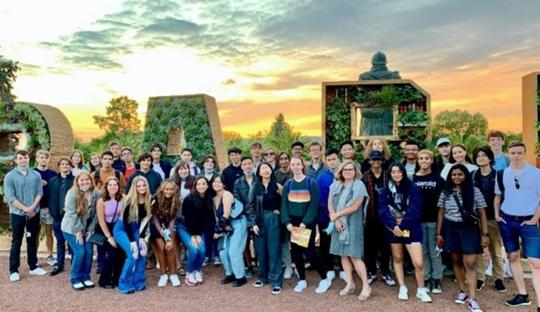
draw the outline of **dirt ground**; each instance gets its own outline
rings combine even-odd
[[[147,270],[147,290],[129,295],[124,295],[112,290],[108,290],[97,287],[78,292],[71,289],[69,278],[69,265],[66,271],[54,277],[46,276],[41,277],[29,276],[25,258],[21,260],[21,281],[13,283],[9,282],[8,257],[3,254],[0,258],[0,311],[160,311],[188,311],[192,312],[203,311],[223,312],[234,311],[262,311],[266,312],[311,311],[339,312],[350,311],[468,311],[467,306],[455,304],[453,300],[458,287],[450,278],[443,281],[443,294],[432,295],[433,303],[424,304],[414,297],[416,288],[412,277],[407,277],[406,281],[409,288],[409,301],[405,302],[397,300],[397,287],[388,287],[379,280],[372,285],[372,296],[366,303],[357,300],[358,289],[355,296],[339,297],[338,292],[345,285],[343,281],[335,281],[327,293],[320,295],[313,292],[318,282],[315,272],[308,272],[308,289],[299,295],[293,292],[295,278],[285,281],[281,295],[272,296],[269,285],[259,289],[251,285],[256,279],[251,278],[248,284],[240,288],[234,288],[230,285],[224,286],[219,283],[223,273],[221,267],[209,267],[204,269],[205,277],[205,284],[195,287],[187,287],[183,281],[181,287],[175,288],[169,285],[164,288],[157,288],[158,272],[154,270]],[[507,278],[506,283],[508,291],[502,294],[495,292],[491,280],[479,294],[479,300],[484,311],[532,311],[536,309],[536,305],[517,309],[511,309],[504,306],[504,301],[510,298],[516,291],[512,281]],[[41,266],[48,271],[52,268],[45,263],[44,259],[40,259]],[[528,292],[533,294],[531,281],[527,280]]]

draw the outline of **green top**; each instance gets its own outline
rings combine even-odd
[[[303,181],[298,182],[292,178],[284,185],[282,196],[281,215],[281,220],[283,224],[287,225],[291,223],[290,216],[301,217],[303,218],[302,223],[307,226],[311,226],[315,223],[317,216],[319,204],[319,189],[317,183],[313,179],[306,177]]]

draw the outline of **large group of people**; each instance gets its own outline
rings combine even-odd
[[[183,148],[180,158],[174,165],[163,157],[163,147],[157,143],[134,161],[133,150],[114,142],[101,154],[91,154],[88,166],[80,150],[58,160],[58,173],[49,168],[49,152],[42,150],[36,152],[36,170],[29,168],[29,153],[23,150],[15,152],[16,167],[6,175],[4,182],[5,197],[9,205],[13,235],[9,259],[10,281],[20,281],[19,262],[22,239],[26,237],[30,275],[58,275],[65,269],[66,247],[71,258],[70,279],[73,290],[95,287],[91,275],[95,248],[97,252],[98,285],[127,294],[146,289],[146,266],[156,267],[160,273],[157,287],[181,286],[181,275],[187,286],[204,284],[203,268],[210,264],[223,266],[222,284],[243,287],[258,269],[252,285],[260,289],[268,283],[274,296],[282,292],[283,280],[298,276],[294,292],[301,293],[307,289],[306,266],[310,266],[320,279],[314,291],[320,295],[328,290],[337,276],[346,282],[339,296],[357,294],[360,301],[370,300],[371,286],[379,277],[389,287],[397,286],[397,299],[410,299],[404,276],[412,271],[417,285],[415,296],[422,302],[432,303],[432,295],[443,294],[443,271],[452,269],[459,288],[454,302],[466,305],[473,312],[481,312],[478,293],[486,284],[486,260],[491,260],[494,291],[504,292],[503,252],[507,253],[510,270],[518,293],[505,304],[513,307],[531,304],[520,260],[522,249],[530,264],[537,305],[540,301],[540,170],[524,161],[525,145],[520,142],[509,143],[507,156],[502,150],[504,135],[498,131],[490,131],[487,146],[469,152],[462,144],[452,144],[448,138],[438,138],[436,155],[415,141],[403,143],[403,160],[392,159],[387,141],[375,137],[365,144],[362,162],[356,159],[354,141],[342,142],[340,150],[329,148],[324,152],[321,143],[311,142],[304,156],[304,143],[295,142],[289,151],[277,151],[254,142],[247,156],[236,146],[228,150],[230,165],[219,172],[214,155],[208,155],[197,165],[189,148]],[[38,266],[37,251],[41,223],[44,231],[50,273]],[[361,283],[357,293],[353,272],[358,275]],[[53,235],[56,240],[56,258],[53,252]]]

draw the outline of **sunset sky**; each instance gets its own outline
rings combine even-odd
[[[155,96],[206,93],[216,98],[223,130],[236,131],[244,135],[268,128],[275,115],[282,111],[287,121],[306,135],[319,135],[321,128],[321,81],[357,80],[359,73],[369,70],[371,56],[379,49],[387,54],[389,70],[398,70],[403,78],[412,79],[431,94],[433,115],[445,109],[462,109],[482,113],[488,118],[490,127],[515,132],[521,132],[521,77],[540,68],[540,1],[457,1],[415,0],[394,1],[366,0],[353,1],[259,0],[159,1],[155,0],[125,1],[98,0],[90,1],[54,0],[48,1],[0,0],[0,55],[19,61],[23,69],[18,76],[14,91],[19,100],[52,105],[61,109],[72,123],[76,136],[86,139],[101,134],[90,116],[104,113],[105,106],[111,98],[124,95],[139,101],[141,117],[145,110],[148,97]]]

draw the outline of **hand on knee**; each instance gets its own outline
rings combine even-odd
[[[520,257],[519,252],[514,252],[510,254],[509,254],[508,258],[510,262],[515,262],[520,260]]]

